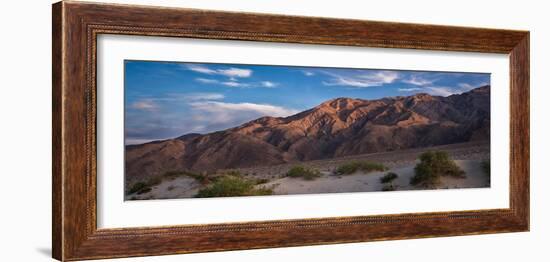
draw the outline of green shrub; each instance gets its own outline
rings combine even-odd
[[[148,185],[146,183],[142,182],[137,182],[128,190],[128,194],[131,194],[136,193],[142,190],[143,189],[148,187]]]
[[[299,178],[300,177],[305,180],[313,180],[321,176],[321,173],[317,170],[306,167],[300,166],[293,166],[286,174],[286,176],[295,178]]]
[[[243,176],[244,175],[240,172],[236,170],[230,170],[226,172],[225,171],[224,175],[229,176],[237,177],[242,178]]]
[[[256,179],[255,182],[257,185],[260,184],[264,184],[269,182],[270,180],[266,178],[259,178],[261,179]]]
[[[450,176],[460,178],[465,178],[465,172],[459,168],[454,161],[450,159],[447,153],[443,151],[429,151],[420,155],[420,163],[417,164],[414,170],[416,174],[411,179],[410,184],[431,188],[435,187],[440,184],[440,180],[441,176]]]
[[[256,189],[254,181],[249,180],[234,176],[222,176],[214,182],[207,187],[198,191],[200,192],[195,196],[199,198],[216,197],[248,196],[266,195],[270,195],[273,193],[271,189],[266,188],[262,188]]]
[[[346,175],[356,173],[357,171],[361,171],[367,173],[377,171],[385,171],[389,169],[382,164],[373,162],[363,161],[353,161],[344,164],[340,166],[335,170],[335,174],[342,175]]]
[[[380,182],[383,183],[390,183],[394,180],[398,178],[398,175],[396,173],[390,172],[388,173],[382,177],[380,178]]]
[[[131,194],[135,193],[139,194],[143,194],[151,191],[153,186],[160,184],[163,180],[159,177],[153,177],[148,180],[144,182],[138,182],[131,186],[128,190],[127,194]]]

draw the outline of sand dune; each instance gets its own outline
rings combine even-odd
[[[275,195],[298,194],[330,193],[347,192],[365,192],[382,191],[384,184],[380,183],[380,178],[388,172],[395,172],[399,177],[392,182],[396,190],[413,190],[424,189],[419,187],[415,187],[409,184],[411,177],[414,176],[414,165],[400,168],[393,168],[386,172],[374,172],[366,174],[360,172],[350,175],[337,176],[326,172],[319,178],[312,181],[308,181],[297,178],[291,178],[287,177],[274,180],[261,186],[273,187]],[[467,178],[461,178],[443,177],[439,188],[476,188],[489,186],[489,181],[481,168],[481,161],[471,160],[460,160],[455,161],[467,174]]]

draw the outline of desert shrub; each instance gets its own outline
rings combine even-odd
[[[269,182],[270,180],[266,178],[259,178],[261,179],[256,179],[255,182],[257,185],[260,184],[264,184]]]
[[[152,189],[152,187],[146,187],[138,191],[137,192],[138,195],[147,193],[151,191]]]
[[[295,178],[299,178],[299,177],[305,180],[313,180],[321,176],[321,173],[317,170],[306,167],[300,166],[293,166],[286,174],[286,176]]]
[[[390,172],[388,173],[382,177],[380,178],[380,182],[383,183],[390,183],[394,180],[398,178],[398,175],[396,173]]]
[[[145,182],[138,182],[134,184],[133,184],[128,191],[128,194],[131,194],[136,193],[141,190],[148,187]]]
[[[151,191],[153,186],[160,184],[163,180],[159,177],[153,177],[148,180],[144,182],[143,181],[133,184],[128,190],[127,194],[131,194],[135,193],[139,194],[143,194]]]
[[[382,191],[395,191],[395,187],[391,184],[387,184],[382,187]]]
[[[429,151],[420,155],[420,163],[418,163],[414,169],[415,175],[411,179],[410,184],[428,187],[434,187],[440,184],[440,176],[450,176],[460,178],[465,178],[465,172],[459,168],[454,161],[450,159],[447,153],[443,151]]]
[[[353,161],[340,165],[335,171],[335,173],[339,175],[345,175],[352,174],[358,171],[362,171],[366,173],[372,172],[375,171],[385,171],[389,169],[382,164],[373,162],[363,161]]]
[[[242,178],[243,176],[244,175],[240,172],[236,170],[230,170],[225,173],[224,174],[224,175],[229,176],[238,177]]]
[[[414,169],[415,173],[415,175],[411,178],[410,183],[412,185],[417,185],[425,187],[434,187],[440,184],[440,175],[435,172],[434,171],[428,164],[422,163],[418,163]]]
[[[271,189],[266,188],[262,188],[256,189],[254,181],[244,179],[240,177],[230,176],[222,176],[214,182],[207,187],[198,191],[200,192],[195,196],[199,198],[214,197],[221,197],[244,196],[270,195],[273,193]]]

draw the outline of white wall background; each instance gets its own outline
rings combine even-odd
[[[443,1],[405,0],[363,1],[275,0],[253,1],[239,0],[225,1],[207,0],[197,1],[171,0],[157,1],[135,0],[103,1],[112,2],[146,4],[240,11],[410,22],[531,30],[531,200],[531,233],[521,233],[348,244],[308,247],[286,248],[127,259],[122,261],[294,261],[332,261],[336,260],[359,261],[395,261],[405,259],[412,261],[484,261],[548,261],[549,256],[546,249],[550,240],[550,212],[546,201],[550,200],[550,177],[544,164],[548,157],[550,127],[546,115],[548,111],[546,100],[550,99],[550,90],[545,80],[550,63],[550,32],[545,1],[528,0],[520,1]],[[1,248],[0,257],[2,261],[48,261],[51,254],[51,101],[51,1],[5,1],[0,12],[0,26],[2,38],[0,42],[0,152],[0,239]]]

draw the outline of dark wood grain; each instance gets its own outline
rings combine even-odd
[[[62,162],[62,152],[61,148],[62,144],[62,107],[62,97],[61,93],[62,89],[62,82],[61,78],[62,74],[62,41],[61,5],[54,5],[52,9],[52,64],[52,154],[52,193],[52,256],[59,259],[62,255],[63,231],[62,225],[63,221],[62,208],[63,203],[62,176],[61,164]]]
[[[510,100],[511,104],[510,113],[510,148],[510,174],[511,195],[510,202],[511,208],[516,212],[516,216],[522,219],[522,223],[529,227],[529,212],[530,208],[529,199],[529,185],[530,181],[529,176],[529,165],[530,127],[529,88],[530,80],[529,33],[526,33],[524,38],[519,42],[510,53]]]
[[[368,241],[523,231],[529,230],[529,32],[521,31],[366,21],[221,12],[199,10],[71,2],[60,2],[53,5],[53,93],[52,143],[53,151],[53,257],[60,260],[73,260],[197,252]],[[511,130],[510,193],[510,208],[487,210],[309,219],[240,223],[189,225],[143,228],[98,229],[96,223],[96,80],[96,44],[98,34],[116,34],[179,37],[335,45],[433,50],[502,53],[510,55],[510,126]]]

